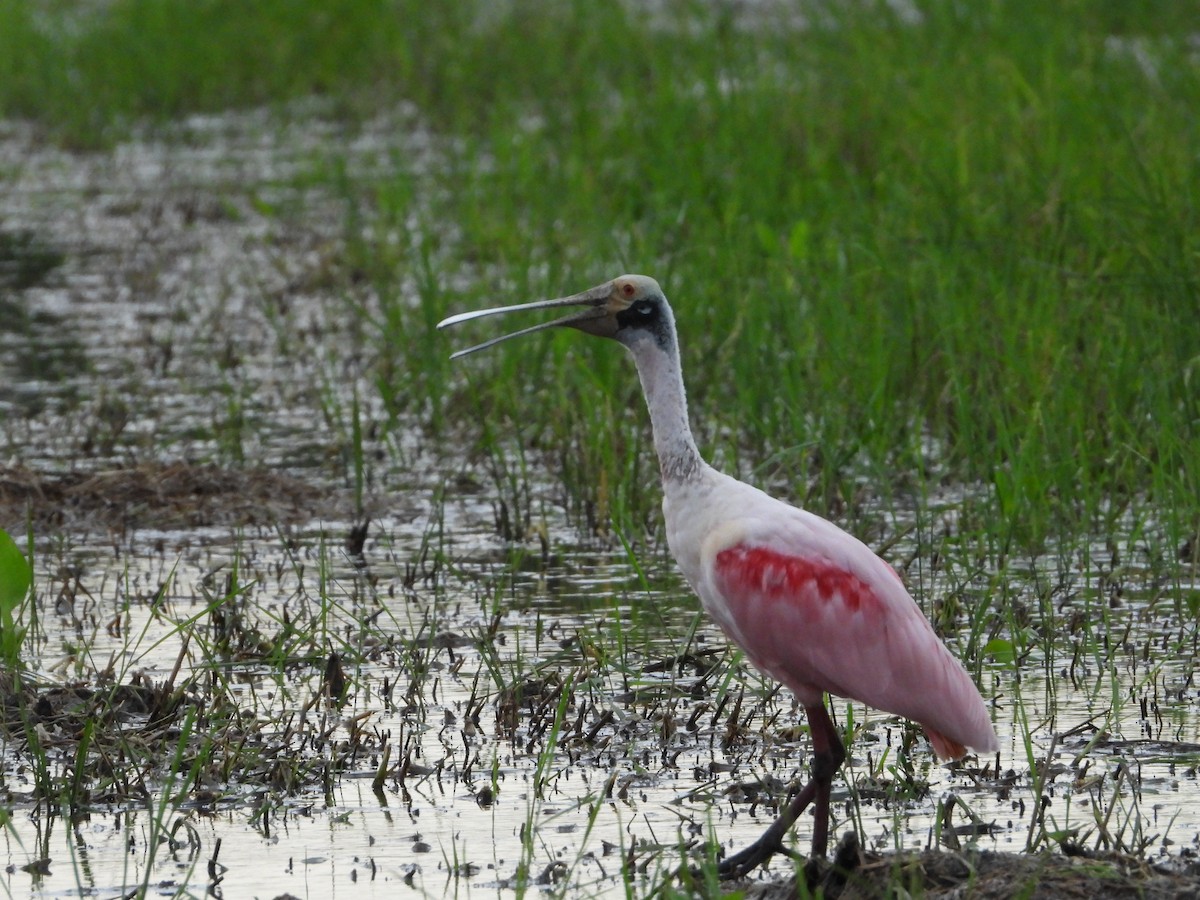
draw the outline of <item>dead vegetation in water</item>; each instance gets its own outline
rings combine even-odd
[[[307,790],[317,790],[351,759],[380,750],[371,732],[349,729],[333,707],[332,690],[327,683],[333,666],[316,656],[291,662],[293,708],[276,716],[248,706],[240,694],[248,678],[218,677],[201,669],[181,678],[179,667],[162,681],[135,670],[118,682],[109,671],[61,682],[4,673],[0,680],[0,742],[7,753],[24,762],[20,776],[10,780],[9,804],[21,797],[52,815],[58,803],[77,812],[130,802],[149,802],[165,783],[180,806],[211,807],[223,802],[262,804],[269,809],[273,800]]]
[[[390,625],[364,633],[358,652],[324,653],[322,639],[292,623],[265,618],[236,582],[214,585],[212,609],[195,624],[200,649],[181,652],[180,663],[166,679],[93,670],[78,680],[53,684],[0,680],[0,726],[10,751],[35,764],[35,797],[83,811],[104,804],[146,800],[166,781],[178,810],[212,810],[233,804],[249,806],[251,820],[266,833],[282,797],[329,794],[342,779],[376,771],[376,789],[406,802],[426,784],[440,791],[468,788],[482,810],[492,806],[506,781],[493,782],[480,733],[491,734],[532,761],[552,746],[568,768],[612,773],[596,787],[606,802],[626,802],[652,771],[688,767],[706,755],[761,769],[762,756],[774,746],[803,740],[774,691],[718,690],[730,664],[725,648],[702,646],[668,656],[619,658],[595,635],[555,623],[546,630],[554,648],[545,659],[519,673],[495,649],[515,637],[501,615],[450,632],[445,622],[399,634]],[[855,847],[852,858],[843,846],[840,866],[817,869],[812,885],[827,897],[892,898],[900,891],[926,897],[1200,897],[1197,865],[1180,859],[1172,869],[1139,857],[1071,850],[1073,854],[1005,854],[955,850],[910,854],[876,854]],[[430,754],[419,738],[451,679],[479,688],[463,706],[441,712],[443,758]],[[622,862],[632,872],[650,875],[678,850],[674,845],[636,846]],[[771,811],[787,791],[787,784],[755,781],[762,796],[739,790],[725,799]],[[751,898],[806,896],[792,881],[740,885]],[[243,688],[274,680],[288,699],[284,706],[258,707]],[[889,785],[876,799],[863,794],[861,802],[886,804],[923,787],[918,771],[907,785]],[[713,804],[723,802],[715,770],[695,775]],[[486,658],[502,684],[472,675],[472,665]],[[978,770],[973,777],[1003,786],[997,774]],[[621,772],[629,759],[639,759],[642,771]],[[696,819],[690,832],[699,839],[708,829]],[[803,762],[799,751],[787,754],[792,763]]]
[[[115,529],[142,528],[177,529],[213,526],[259,525],[294,522],[326,515],[345,515],[350,509],[349,501],[290,476],[266,470],[231,469],[205,464],[148,462],[127,467],[97,471],[42,472],[23,466],[0,468],[0,523],[19,526],[25,524],[27,512],[37,531],[85,526]]]
[[[877,854],[862,852],[851,832],[842,839],[834,863],[809,867],[807,885],[798,886],[795,880],[748,885],[744,895],[752,900],[787,900],[816,891],[830,900],[882,900],[899,896],[981,900],[1006,900],[1015,896],[1037,900],[1069,900],[1099,897],[1145,900],[1186,900],[1200,897],[1200,862],[1163,859],[1158,861],[1115,853],[1092,853],[1068,846],[1063,853],[1017,854],[1013,853],[933,851],[918,853]]]
[[[659,772],[694,769],[698,804],[730,803],[773,814],[789,786],[773,775],[802,765],[804,737],[775,691],[750,684],[721,689],[730,666],[726,644],[677,647],[672,655],[652,656],[640,645],[624,658],[606,627],[550,622],[544,631],[547,643],[533,666],[519,667],[496,647],[522,639],[499,607],[474,624],[455,619],[421,622],[407,633],[385,619],[369,594],[346,605],[361,628],[353,645],[320,633],[296,611],[274,618],[225,570],[207,581],[200,599],[212,606],[194,622],[198,641],[166,680],[92,663],[53,683],[0,681],[0,730],[10,753],[31,763],[32,797],[85,811],[103,804],[148,800],[166,782],[178,810],[250,804],[250,820],[265,831],[284,797],[329,795],[344,778],[376,772],[376,788],[407,803],[427,785],[440,791],[466,787],[482,809],[494,804],[505,779],[493,783],[481,732],[497,738],[531,761],[551,747],[564,766],[546,779],[571,769],[610,772],[597,788],[605,802],[626,803]],[[22,522],[27,510],[53,530],[255,524],[297,520],[343,504],[342,498],[279,474],[174,463],[89,473],[41,474],[22,468],[0,469],[0,513]],[[1081,847],[1075,856],[942,852],[890,855],[861,852],[846,875],[823,872],[819,884],[827,897],[894,897],[899,886],[916,896],[953,897],[1188,896],[1197,889],[1197,872],[1185,859],[1170,871],[1140,857],[1086,855]],[[928,796],[926,772],[898,767],[889,772],[869,765],[856,783],[857,803],[884,808]],[[440,756],[420,739],[451,679],[473,686],[464,706],[444,709]],[[678,848],[640,843],[624,862],[629,872],[649,876]],[[984,767],[968,774],[983,790],[1008,791],[1026,776]],[[749,896],[794,896],[794,883],[748,884]],[[281,701],[267,706],[247,697],[271,682],[280,685]],[[898,748],[909,749],[916,732],[899,724],[893,734]],[[377,589],[370,551],[357,574]],[[694,814],[688,831],[699,841],[708,830]],[[62,596],[58,613],[74,620],[82,616]],[[140,599],[156,608],[164,599],[150,591]],[[763,771],[764,756],[788,761]],[[179,625],[167,602],[164,623]],[[744,778],[727,784],[733,770]]]

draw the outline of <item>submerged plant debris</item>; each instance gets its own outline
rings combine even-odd
[[[25,467],[0,468],[0,509],[6,522],[20,521],[28,512],[31,526],[41,533],[59,528],[80,531],[101,527],[121,531],[152,528],[170,530],[214,526],[240,527],[305,522],[324,514],[335,518],[352,515],[352,501],[332,490],[321,490],[300,479],[267,470],[237,470],[208,465],[145,462],[132,467],[99,471],[37,472]]]
[[[972,897],[981,900],[1007,900],[1012,897],[1059,898],[1111,897],[1132,900],[1168,900],[1200,897],[1200,862],[1150,862],[1143,858],[1113,853],[1093,853],[1066,846],[1063,853],[1007,854],[976,850],[964,852],[945,850],[918,853],[866,854],[844,841],[832,863],[811,873],[805,881],[808,890],[820,889],[825,897],[846,900],[878,900],[895,896],[898,888],[913,896],[948,898]],[[786,900],[804,893],[793,881],[768,885],[752,885],[745,895],[756,900]]]

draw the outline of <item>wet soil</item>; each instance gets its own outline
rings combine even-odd
[[[1063,853],[1013,854],[1008,853],[935,851],[907,854],[869,854],[846,847],[857,842],[844,840],[836,864],[824,867],[813,875],[807,891],[821,890],[825,897],[846,900],[880,900],[897,896],[900,888],[910,896],[980,900],[1007,900],[1016,896],[1033,900],[1080,900],[1103,897],[1148,900],[1185,900],[1200,897],[1200,862],[1175,860],[1155,862],[1117,854],[1094,854],[1067,847]],[[756,900],[784,900],[809,894],[792,879],[765,885],[751,885],[745,895]]]
[[[0,522],[11,526],[30,521],[36,530],[89,527],[177,529],[214,526],[245,526],[295,522],[327,516],[346,516],[352,505],[347,498],[315,488],[299,478],[264,470],[238,470],[207,464],[145,462],[131,467],[94,471],[40,472],[23,466],[0,468]]]

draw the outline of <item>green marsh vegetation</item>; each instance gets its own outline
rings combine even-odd
[[[353,0],[311,5],[116,2],[84,12],[10,1],[0,6],[7,75],[0,79],[0,112],[33,120],[66,145],[115,140],[135,124],[245,106],[327,95],[346,116],[405,100],[446,140],[432,184],[414,185],[410,171],[369,185],[345,182],[346,202],[408,239],[379,245],[359,234],[356,261],[384,285],[409,284],[379,322],[382,354],[404,360],[404,374],[380,368],[388,401],[447,417],[445,343],[428,330],[442,310],[482,300],[541,296],[599,280],[624,267],[654,270],[679,305],[689,384],[700,425],[713,451],[769,479],[790,479],[797,495],[821,508],[851,499],[853,467],[988,486],[987,516],[1000,544],[1035,550],[1046,536],[1106,521],[1131,503],[1155,496],[1158,516],[1182,538],[1196,525],[1197,322],[1195,109],[1198,87],[1185,19],[1146,7],[1145,23],[1123,3],[920,5],[904,16],[880,4],[771,5],[741,18],[727,3],[667,3],[652,12],[618,5],[511,3],[498,10]],[[519,421],[549,445],[584,444],[562,467],[579,492],[603,470],[615,484],[653,475],[633,457],[646,451],[624,361],[591,353],[583,370],[565,337],[551,346],[512,348],[485,363],[491,417],[474,428],[504,436]],[[639,500],[621,496],[620,513],[640,513]]]
[[[316,386],[359,517],[366,494],[413,451],[378,434],[416,431],[441,448],[439,508],[459,477],[480,486],[516,570],[555,558],[563,519],[583,546],[622,548],[645,568],[664,569],[654,462],[636,377],[620,352],[568,334],[538,336],[453,365],[446,359],[459,337],[434,332],[446,312],[573,292],[627,270],[657,276],[677,310],[693,417],[707,456],[727,469],[832,518],[903,566],[916,596],[998,701],[1027,775],[1027,805],[1053,786],[1051,733],[1092,722],[1075,774],[1096,744],[1143,718],[1157,740],[1198,740],[1190,669],[1165,676],[1153,659],[1187,657],[1198,639],[1200,532],[1200,70],[1186,5],[1108,2],[723,4],[466,3],[117,0],[84,6],[0,0],[0,116],[32,123],[45,141],[82,154],[99,153],[135,134],[178,135],[189,115],[267,108],[281,128],[317,111],[349,140],[381,113],[428,135],[431,159],[358,172],[336,139],[316,151],[291,186],[332,195],[343,218],[341,246],[316,281],[362,347],[363,394]],[[627,681],[657,620],[646,615],[635,634],[605,627],[548,665],[538,636],[529,659],[483,656],[494,691],[540,685],[536,705],[547,740],[535,743],[538,786],[555,777],[555,749],[596,722],[568,705],[563,672],[603,694],[604,676]],[[1143,849],[1146,832],[1120,774],[1095,785],[1099,817],[1063,822],[1021,813],[1031,849],[1088,839],[1104,849]],[[298,656],[356,656],[356,645],[319,613],[264,640],[274,679]],[[214,461],[234,468],[255,463],[253,396],[232,380],[214,421]],[[455,560],[435,515],[403,578],[444,589],[471,580],[472,562]],[[928,774],[891,755],[854,767],[854,800],[883,784],[917,792]],[[424,680],[437,654],[415,639],[395,656]],[[1057,721],[1056,692],[1087,695],[1090,715]],[[281,358],[314,352],[274,313]],[[269,216],[303,216],[303,207],[255,201]],[[520,879],[534,875],[541,848],[525,846]],[[209,640],[220,645],[232,620],[222,612]],[[732,696],[735,669],[724,669],[717,697]],[[410,629],[425,640],[441,632],[436,619]],[[505,609],[498,595],[481,601],[496,622]],[[211,597],[214,616],[239,592]]]

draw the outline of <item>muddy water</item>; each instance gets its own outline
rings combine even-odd
[[[376,505],[361,556],[345,549],[356,516],[336,416],[356,392],[369,420],[379,420],[355,332],[320,285],[343,240],[340,199],[304,175],[327,164],[332,143],[347,170],[363,176],[404,164],[418,177],[437,146],[401,113],[348,140],[318,121],[296,130],[257,116],[191,121],[169,141],[140,140],[86,158],[45,148],[18,127],[0,132],[0,229],[18,238],[24,274],[0,282],[0,403],[4,485],[31,484],[62,508],[34,504],[39,622],[25,661],[42,697],[76,687],[168,683],[188,686],[173,731],[157,730],[135,709],[105,726],[163,737],[138,789],[98,791],[75,815],[40,796],[27,736],[4,735],[4,887],[14,896],[212,893],[234,896],[392,896],[403,886],[420,895],[506,896],[530,890],[581,896],[638,893],[679,860],[678,846],[713,836],[730,849],[756,838],[807,752],[790,699],[749,672],[704,618],[667,559],[579,545],[566,521],[547,512],[545,545],[511,548],[495,537],[490,492],[458,476],[463,464],[433,455],[418,434],[377,435],[369,448]],[[922,738],[899,721],[838,702],[835,717],[857,727],[849,766],[835,787],[836,830],[856,828],[869,848],[967,844],[1018,851],[1034,840],[1177,854],[1197,851],[1200,749],[1195,616],[1179,603],[1200,589],[1181,577],[1147,518],[1126,518],[1127,535],[1012,565],[1000,583],[932,566],[928,539],[954,520],[954,500],[891,550],[922,598],[983,599],[974,635],[962,616],[950,640],[992,642],[980,684],[994,704],[1001,753],[954,768],[934,765]],[[189,772],[205,705],[218,697],[239,707],[208,750],[232,762]],[[275,473],[290,481],[210,485],[201,509],[196,468],[206,463]],[[41,737],[51,772],[71,771],[78,737],[48,718]],[[347,685],[342,706],[328,698],[330,654],[337,653]],[[991,621],[988,595],[1001,590],[1021,613]],[[10,507],[4,527],[22,534],[25,518]]]

